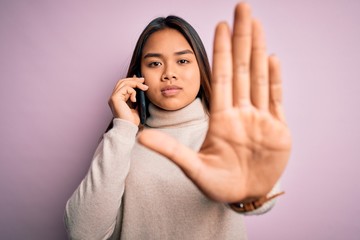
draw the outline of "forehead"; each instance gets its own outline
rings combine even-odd
[[[172,53],[180,51],[187,49],[191,50],[191,46],[190,45],[182,34],[178,31],[174,29],[168,28],[161,30],[154,33],[149,37],[144,46],[143,53],[144,54],[149,53],[147,52],[165,53],[167,52]]]

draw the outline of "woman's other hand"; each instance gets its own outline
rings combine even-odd
[[[290,132],[285,121],[282,104],[282,88],[279,62],[275,56],[267,57],[263,31],[260,23],[252,18],[250,8],[247,4],[241,3],[236,6],[235,12],[234,27],[232,34],[226,23],[218,23],[215,34],[213,58],[213,78],[209,128],[204,142],[199,152],[197,153],[182,145],[170,137],[153,130],[144,131],[139,137],[140,143],[167,157],[177,164],[205,195],[217,201],[224,202],[232,202],[252,200],[265,195],[269,193],[282,174],[288,161],[291,148],[291,139]]]

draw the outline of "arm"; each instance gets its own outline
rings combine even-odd
[[[105,239],[112,235],[114,229],[125,186],[125,180],[129,170],[130,160],[130,154],[135,142],[135,137],[139,127],[127,121],[118,119],[114,119],[114,126],[110,131],[105,134],[94,155],[89,171],[79,186],[68,201],[66,205],[65,216],[65,223],[70,239]]]
[[[91,166],[88,173],[66,204],[65,219],[65,224],[69,234],[70,239],[108,239],[114,231],[116,223],[119,217],[118,214],[125,186],[125,179],[129,170],[131,151],[134,145],[140,119],[136,109],[131,109],[127,102],[136,102],[136,88],[146,91],[148,87],[143,84],[144,78],[125,78],[118,81],[115,86],[108,102],[114,117],[113,124],[113,128],[105,134],[94,155]]]

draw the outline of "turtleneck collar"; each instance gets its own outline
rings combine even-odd
[[[204,122],[208,120],[208,116],[199,98],[196,98],[193,102],[181,109],[172,111],[168,111],[160,108],[150,103],[149,106],[149,111],[150,115],[147,120],[146,123],[147,126],[153,128],[172,128],[183,127],[198,124]]]

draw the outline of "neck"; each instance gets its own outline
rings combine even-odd
[[[208,120],[208,116],[199,98],[196,98],[193,102],[183,108],[176,110],[172,111],[168,111],[160,108],[150,103],[149,106],[149,111],[150,115],[146,122],[146,126],[153,128],[174,128],[188,126],[197,124]]]

